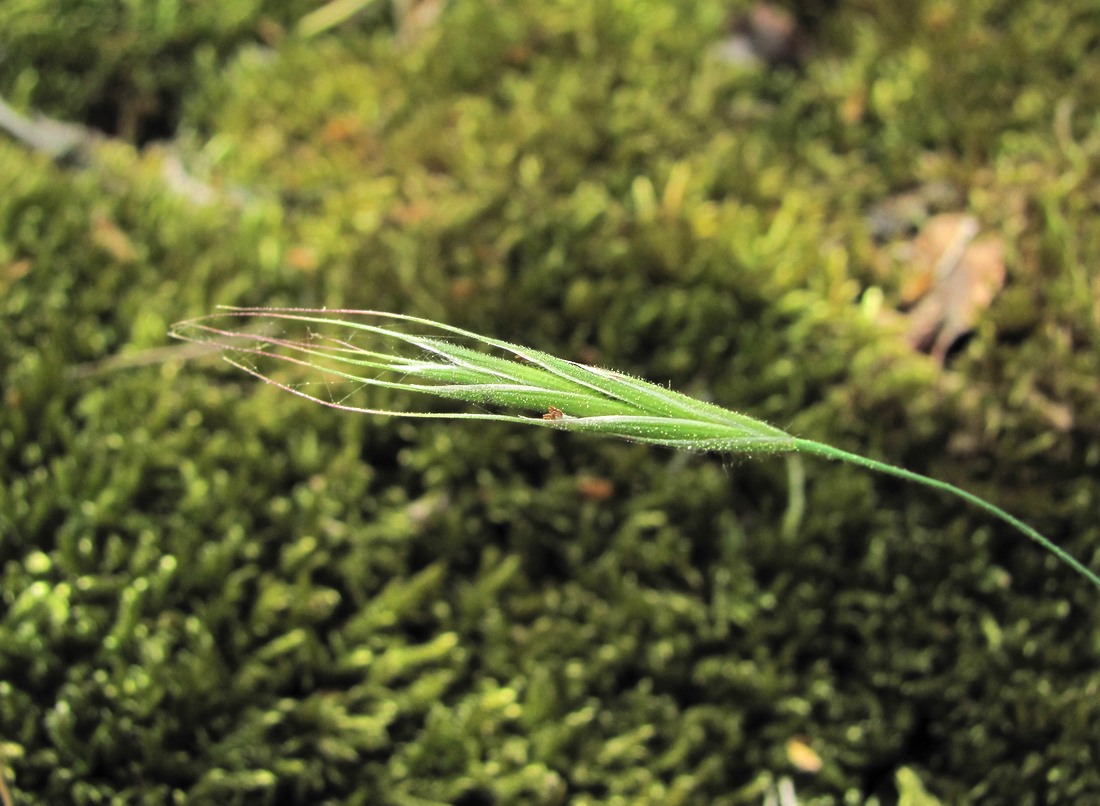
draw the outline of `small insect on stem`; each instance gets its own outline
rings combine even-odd
[[[560,420],[565,416],[562,410],[552,405],[548,406],[548,412],[541,417],[545,420]]]

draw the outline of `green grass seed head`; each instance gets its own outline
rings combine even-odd
[[[333,408],[363,413],[426,418],[497,420],[607,436],[679,449],[749,454],[803,452],[851,463],[951,493],[1019,530],[1100,588],[1100,576],[1029,526],[994,505],[953,485],[814,441],[797,438],[756,419],[615,371],[575,363],[535,350],[423,318],[375,311],[277,308],[227,308],[215,314],[176,324],[171,332],[179,339],[216,345],[224,350],[230,363],[282,389]],[[425,394],[497,411],[402,411],[354,405],[352,396],[365,389],[378,387]],[[314,383],[321,382],[328,396],[313,393],[313,387],[276,379],[265,363],[271,360],[308,369]],[[307,329],[307,338],[295,340],[273,335],[290,324]]]

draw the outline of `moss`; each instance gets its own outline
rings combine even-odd
[[[77,3],[36,0],[9,5],[0,11],[0,24],[6,32],[5,58],[0,67],[0,82],[19,104],[83,122],[108,133],[142,141],[166,139],[174,134],[185,98],[199,90],[199,76],[249,41],[281,39],[284,27],[308,9],[306,2],[272,3],[259,0],[242,0],[215,8],[176,3],[120,3],[104,0]]]
[[[0,12],[7,39],[0,91],[20,104],[87,121],[105,97],[177,97],[181,136],[161,150],[103,142],[86,169],[64,169],[0,142],[0,395],[0,719],[6,779],[26,799],[83,803],[756,802],[785,774],[806,802],[894,802],[903,768],[910,798],[924,789],[948,802],[1085,802],[1100,795],[1100,780],[1087,752],[1094,742],[1097,606],[1091,591],[1039,551],[947,500],[840,467],[808,466],[805,517],[793,536],[781,530],[788,495],[782,461],[736,462],[510,429],[374,421],[341,416],[260,387],[205,358],[163,353],[165,325],[222,303],[368,306],[424,315],[674,384],[805,434],[892,458],[1002,503],[1097,566],[1098,361],[1096,175],[1100,145],[1091,132],[1100,67],[1079,12],[1031,2],[955,9],[930,1],[908,14],[844,2],[818,20],[815,55],[801,72],[733,67],[710,55],[724,28],[724,4],[700,0],[652,5],[456,2],[419,37],[396,36],[384,15],[367,15],[306,43],[270,34],[272,20],[287,31],[303,8],[247,2],[160,18],[107,5],[81,29],[67,23],[89,11],[45,1]],[[889,307],[898,294],[875,254],[867,212],[889,193],[945,178],[965,189],[966,206],[1010,242],[1010,294],[946,371],[916,355],[858,299],[872,287]],[[181,196],[162,176],[173,152],[214,191],[206,205]],[[823,759],[820,773],[796,772],[785,747],[799,736]]]

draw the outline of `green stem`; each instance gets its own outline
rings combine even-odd
[[[948,483],[827,445],[809,440],[794,438],[796,450],[854,464],[879,472],[895,476],[952,494],[976,506],[1012,526],[1033,540],[1100,588],[1100,577],[1071,555],[1028,525],[998,507],[975,495]]]

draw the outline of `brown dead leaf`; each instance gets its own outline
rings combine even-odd
[[[0,268],[0,292],[4,292],[31,271],[33,264],[30,259],[24,258],[10,263]]]
[[[362,133],[363,126],[361,120],[355,115],[343,115],[327,120],[321,130],[321,138],[323,142],[330,144],[345,142],[352,140]]]
[[[311,247],[300,245],[296,245],[289,248],[287,255],[287,263],[292,267],[304,272],[311,272],[317,269],[320,262],[316,253]]]
[[[823,763],[820,757],[804,738],[791,738],[786,744],[786,750],[788,759],[795,768],[804,772],[815,773],[821,770]]]
[[[951,272],[968,245],[979,232],[978,220],[966,214],[948,213],[930,217],[919,233],[906,247],[907,268],[904,272],[900,292],[900,301],[903,307],[911,307],[931,290],[938,278],[945,276]]]
[[[577,489],[580,495],[588,500],[601,501],[607,500],[613,496],[615,488],[614,484],[611,480],[603,477],[589,476],[582,476],[577,481]]]
[[[402,225],[415,225],[429,218],[435,212],[435,208],[425,199],[415,199],[396,207],[390,213],[391,219]]]
[[[842,121],[850,125],[854,125],[862,121],[865,113],[868,98],[866,90],[861,88],[848,93],[841,102],[840,110],[840,114]]]
[[[914,348],[930,354],[942,363],[950,347],[959,337],[972,330],[1005,282],[1004,246],[1000,237],[992,234],[980,235],[977,220],[965,214],[953,213],[933,216],[908,247],[908,267],[901,292],[903,306],[912,306],[909,316],[909,340]]]
[[[121,263],[128,263],[134,261],[137,256],[136,249],[127,234],[113,221],[105,215],[100,214],[93,219],[92,234],[94,243],[109,254],[117,261]]]
[[[448,289],[449,297],[456,302],[467,302],[474,299],[478,294],[479,290],[477,284],[470,277],[454,278],[450,283]]]

